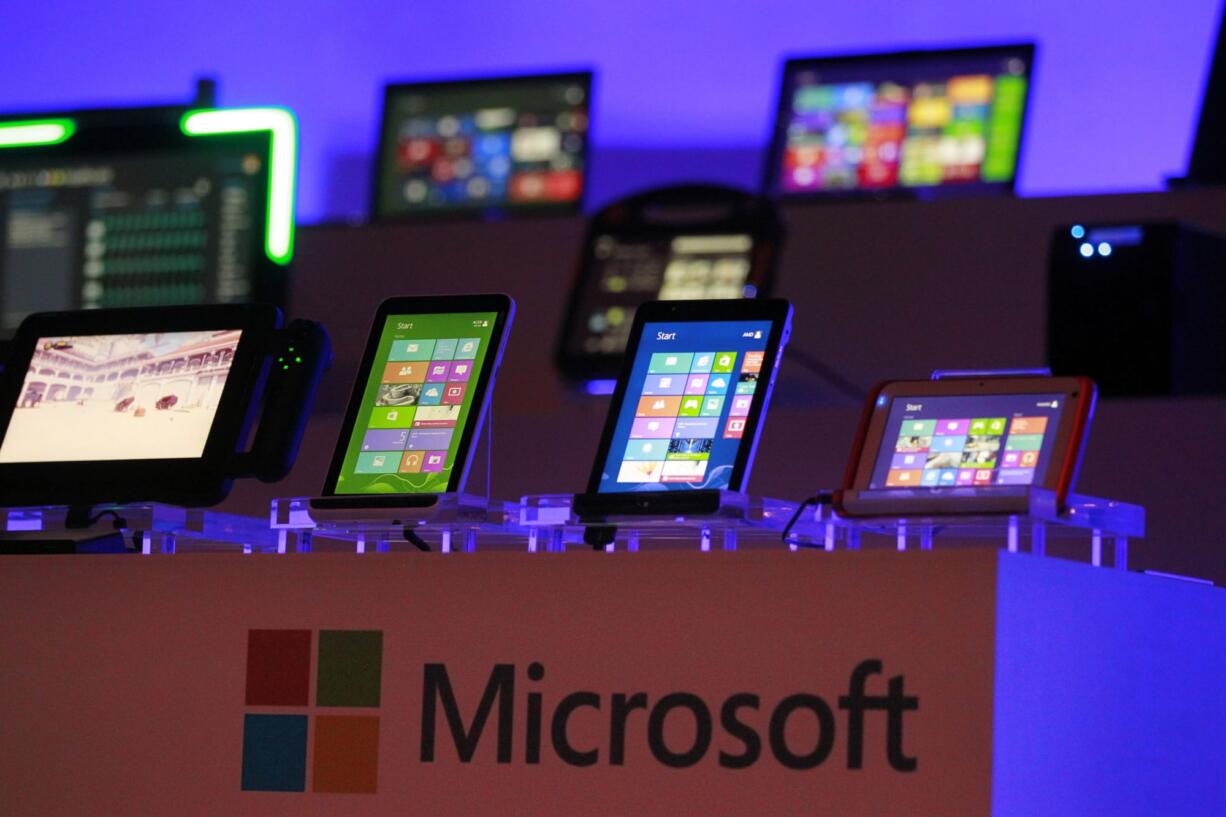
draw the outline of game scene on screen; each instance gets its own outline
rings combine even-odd
[[[978,487],[1030,485],[1041,482],[1064,401],[1060,395],[998,395],[981,397],[938,397],[894,398],[870,488],[907,488]],[[990,414],[995,416],[970,416],[974,414]]]
[[[719,489],[728,487],[743,438],[770,334],[770,322],[710,322],[646,323],[599,486],[601,493],[658,490]]]
[[[494,312],[423,315],[395,315],[387,318],[335,489],[338,494],[383,493],[440,493],[448,490],[464,430],[473,408],[473,392],[489,351],[489,342],[498,316]]]
[[[0,461],[10,463],[194,458],[202,456],[240,338],[240,330],[43,338],[38,341],[0,450]]]
[[[865,190],[1011,182],[1015,174],[1028,82],[1025,61],[1014,56],[960,69],[874,66],[858,77],[850,66],[798,71],[793,79],[785,117],[781,166],[777,168],[779,191],[785,194],[860,189]]]

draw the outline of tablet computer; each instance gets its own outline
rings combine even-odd
[[[628,344],[626,359],[613,396],[586,493],[575,496],[574,511],[585,521],[621,514],[671,514],[712,512],[717,509],[720,491],[744,491],[782,354],[790,333],[792,308],[784,299],[757,300],[655,301],[638,308]]]
[[[282,477],[291,465],[319,375],[328,355],[326,336],[309,351],[286,336],[280,312],[273,306],[212,305],[34,314],[20,325],[0,388],[0,495],[6,505],[41,504],[72,505],[156,501],[206,506],[222,499],[234,477],[257,476],[269,482]]]
[[[387,299],[378,308],[321,497],[311,500],[312,514],[334,513],[337,518],[353,519],[371,515],[383,519],[383,511],[395,515],[405,508],[432,506],[440,493],[463,491],[472,459],[473,446],[487,415],[495,377],[514,312],[514,301],[504,294],[404,297]]]
[[[1026,513],[1032,486],[1055,492],[1058,507],[1064,507],[1075,480],[1096,401],[1096,385],[1086,377],[972,377],[938,380],[885,382],[870,393],[841,490],[835,494],[835,509],[845,516],[890,516],[920,514]]]

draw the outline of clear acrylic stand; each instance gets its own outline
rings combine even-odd
[[[572,511],[572,494],[528,495],[519,502],[519,525],[527,531],[529,552],[562,552],[574,544],[589,550],[593,546],[585,542],[585,533],[594,528],[604,528],[613,539],[602,548],[609,552],[619,549],[638,551],[643,545],[670,547],[691,547],[696,543],[701,551],[716,549],[731,551],[742,545],[766,545],[779,547],[781,531],[796,509],[796,503],[721,490],[718,509],[714,513],[688,516],[651,516],[635,515],[611,516],[599,523],[583,523]]]
[[[277,536],[260,519],[196,508],[186,508],[156,503],[126,505],[99,504],[89,510],[87,519],[77,519],[73,509],[66,506],[49,506],[0,509],[0,539],[10,546],[25,547],[30,553],[42,542],[72,543],[74,552],[137,552],[145,554],[187,552],[271,552],[277,550]]]
[[[1002,545],[1010,552],[1019,552],[1025,539],[1034,555],[1046,555],[1049,540],[1089,544],[1089,563],[1102,567],[1104,544],[1113,546],[1112,566],[1127,570],[1129,539],[1144,537],[1146,512],[1142,506],[1081,495],[1069,495],[1066,510],[1058,511],[1055,492],[1033,487],[1028,493],[1028,509],[1026,514],[969,516],[934,516],[864,519],[840,518],[825,501],[802,511],[785,538],[790,548],[817,547],[831,552],[840,546],[852,550],[859,549],[867,537],[882,540],[903,552],[915,543],[921,550],[931,550],[937,542],[981,542]]]
[[[276,538],[276,552],[310,552],[316,548],[316,539],[340,542],[345,549],[351,548],[357,553],[388,552],[396,548],[406,549],[474,552],[479,536],[483,547],[521,547],[526,534],[517,524],[518,504],[490,499],[493,424],[491,410],[487,414],[470,473],[482,477],[476,491],[438,494],[436,500],[423,506],[396,509],[394,518],[379,519],[355,518],[312,518],[309,498],[273,499],[268,523]]]

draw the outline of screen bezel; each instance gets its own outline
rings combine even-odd
[[[187,108],[169,107],[75,111],[38,115],[42,117],[69,117],[77,123],[77,130],[71,138],[58,144],[15,147],[0,150],[0,165],[37,164],[45,162],[85,162],[108,158],[120,161],[152,155],[181,153],[209,156],[240,152],[257,152],[262,158],[262,166],[255,178],[251,211],[255,223],[250,231],[250,279],[253,287],[247,301],[283,305],[286,298],[287,275],[285,270],[268,257],[265,247],[267,229],[268,185],[271,168],[271,134],[268,130],[189,137],[180,129],[180,118]],[[30,119],[32,114],[0,116],[0,122]],[[0,234],[0,259],[6,239]],[[6,273],[0,267],[0,277]]]
[[[567,215],[581,212],[587,199],[591,173],[591,135],[595,108],[593,94],[595,73],[592,69],[557,72],[399,82],[386,83],[383,89],[372,177],[369,220],[376,223],[482,218],[522,215]],[[575,82],[583,84],[586,91],[588,124],[583,149],[583,182],[578,199],[569,202],[513,203],[448,207],[435,210],[418,210],[406,212],[383,212],[381,207],[386,181],[384,170],[395,142],[389,137],[391,103],[398,95],[464,89],[495,89],[504,86],[537,84],[544,82]]]
[[[1075,480],[1096,394],[1094,383],[1086,377],[986,377],[978,378],[957,378],[940,380],[888,381],[877,386],[869,395],[844,478],[843,491],[867,491],[883,443],[885,431],[893,401],[900,397],[966,397],[999,395],[1064,394],[1069,407],[1061,413],[1053,441],[1050,460],[1047,464],[1041,481],[1037,480],[1030,486],[1055,491],[1062,504]],[[930,489],[931,493],[908,497],[905,502],[909,510],[921,510],[925,500],[931,498],[933,503],[945,506],[957,501],[944,489]],[[977,489],[963,486],[959,495],[973,500],[978,497],[992,496],[991,486]],[[922,492],[924,488],[908,488],[907,491]],[[879,409],[877,402],[884,397],[886,402]]]
[[[746,299],[742,300],[669,301],[651,301],[638,308],[620,374],[613,394],[587,486],[587,493],[614,496],[625,494],[637,496],[646,495],[639,492],[600,492],[600,483],[628,390],[644,327],[648,323],[675,322],[771,321],[771,330],[764,352],[762,368],[758,381],[766,386],[755,390],[741,443],[726,490],[740,493],[748,480],[750,468],[759,440],[765,408],[768,404],[778,370],[782,347],[786,345],[790,329],[792,310],[790,303],[782,299]],[[669,495],[671,491],[657,494]]]
[[[47,463],[0,463],[0,481],[6,504],[89,504],[102,502],[173,501],[189,504],[209,504],[228,481],[230,470],[258,409],[250,395],[260,395],[267,372],[266,352],[282,320],[279,310],[270,305],[208,305],[157,307],[34,314],[20,324],[0,388],[0,442],[7,432],[39,338],[90,335],[113,335],[238,329],[242,332],[201,457],[160,459],[59,461]]]
[[[472,403],[463,428],[459,429],[460,439],[446,493],[461,491],[466,482],[472,459],[471,443],[477,431],[485,423],[492,395],[492,385],[504,351],[508,330],[514,315],[514,301],[506,294],[480,294],[474,295],[420,296],[395,297],[384,300],[377,309],[361,362],[356,374],[350,398],[321,494],[328,497],[344,497],[357,503],[369,498],[373,504],[394,496],[417,497],[435,495],[428,492],[397,494],[337,493],[336,488],[361,407],[363,398],[383,334],[387,318],[392,315],[443,315],[457,313],[491,312],[496,314],[482,366],[472,396]]]
[[[780,75],[761,183],[763,194],[778,201],[885,200],[939,199],[992,194],[1013,195],[1021,172],[1030,99],[1034,78],[1036,46],[1032,41],[1010,44],[940,49],[926,49],[809,57],[790,57],[784,61]],[[1023,100],[1013,176],[1008,182],[974,182],[952,185],[898,186],[887,188],[782,192],[779,183],[779,167],[784,149],[790,103],[788,92],[797,71],[894,62],[916,64],[935,59],[965,58],[974,60],[1009,56],[1019,57],[1025,61],[1026,93]]]

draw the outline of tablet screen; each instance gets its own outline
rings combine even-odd
[[[600,479],[599,493],[639,491],[729,488],[755,395],[767,387],[759,378],[769,381],[771,363],[764,360],[772,326],[770,320],[645,323]]]
[[[890,406],[884,436],[868,488],[916,488],[1019,486],[1043,483],[1061,417],[1069,398],[1063,394],[894,397]]]
[[[204,331],[39,338],[3,440],[0,444],[0,463],[28,463],[195,458],[202,456],[241,335],[241,330]]]
[[[498,318],[497,312],[411,314],[386,317],[334,490],[338,494],[377,494],[440,493],[448,491],[459,454],[466,426],[480,409],[475,394],[483,368],[489,365],[490,343]]]

